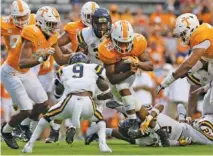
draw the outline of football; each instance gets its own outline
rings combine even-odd
[[[127,63],[124,63],[123,60],[120,61],[115,64],[115,72],[117,73],[121,73],[125,72],[130,71],[131,67],[131,65]]]

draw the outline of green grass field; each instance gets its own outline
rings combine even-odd
[[[141,147],[134,145],[130,145],[127,143],[122,141],[116,140],[108,140],[108,145],[112,148],[113,152],[106,155],[161,155],[213,155],[213,146],[199,145],[193,145],[185,147],[172,147],[168,148],[158,147]],[[98,148],[98,144],[95,142],[88,146],[85,146],[83,141],[76,141],[72,144],[74,145],[69,145],[64,142],[60,142],[53,144],[46,144],[41,141],[37,141],[36,144],[32,154],[35,155],[100,155],[104,153],[100,153]],[[1,146],[2,155],[31,155],[29,154],[25,154],[21,152],[22,147],[23,149],[24,143],[19,141],[20,149],[16,150],[9,149],[4,142],[2,142]]]

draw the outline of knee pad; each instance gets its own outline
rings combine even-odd
[[[136,109],[136,106],[138,102],[136,98],[132,95],[128,95],[130,96],[124,96],[123,95],[122,100],[126,109],[126,111]]]

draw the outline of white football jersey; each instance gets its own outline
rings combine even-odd
[[[194,121],[193,126],[193,127],[204,135],[210,140],[213,141],[213,115],[206,115],[201,118]]]
[[[101,38],[96,37],[96,36],[93,31],[92,27],[91,26],[83,29],[82,30],[82,31],[78,33],[77,38],[77,39],[79,43],[84,42],[87,44],[88,50],[88,55],[91,63],[102,64],[102,62],[98,59],[97,54],[98,56],[98,45],[103,41],[104,37],[104,36]]]
[[[76,63],[76,64],[69,65],[65,67],[58,71],[58,74],[57,74],[59,82],[64,85],[64,94],[67,95],[70,93],[74,93],[81,92],[89,91],[93,93],[93,95],[95,95],[96,83],[99,77],[105,79],[105,70],[102,66],[95,64]]]
[[[183,128],[182,124],[181,124],[175,120],[166,115],[160,113],[157,118],[157,121],[162,129],[165,129],[165,132],[166,130],[169,136],[169,140],[178,140],[180,137],[183,130]]]

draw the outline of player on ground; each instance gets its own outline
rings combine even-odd
[[[202,127],[204,131],[204,128],[208,128],[209,132],[204,134],[202,132],[199,132],[192,127],[192,126],[187,123],[180,123],[177,121],[176,121],[168,116],[163,114],[159,114],[157,117],[157,121],[158,123],[161,127],[163,129],[169,134],[169,141],[171,146],[183,146],[188,145],[193,143],[198,144],[213,144],[212,140],[208,140],[210,139],[204,135],[207,134],[212,137],[212,129],[211,125],[213,121],[212,120],[210,126],[209,124],[209,119],[208,122],[207,127]],[[136,140],[136,143],[140,145],[144,145],[149,146],[147,145],[152,145],[156,144],[156,140],[159,141],[158,137],[152,138],[153,134],[152,130],[151,133],[151,137],[150,135],[146,137],[146,138],[142,137],[141,138]],[[119,126],[119,131],[124,137],[129,138],[129,136],[128,136],[126,127],[127,123],[125,120],[123,124],[122,122]],[[147,140],[147,137],[149,137],[151,141],[152,142],[146,142]],[[203,124],[203,126],[206,126],[206,124]],[[184,110],[185,112],[187,111],[185,110]],[[211,117],[207,118],[210,119],[210,118]],[[140,121],[139,124],[141,124]],[[115,131],[117,130],[112,130]]]
[[[102,86],[103,81],[105,81],[105,72],[104,68],[99,65],[95,64],[87,64],[89,61],[86,55],[80,52],[78,52],[72,56],[69,62],[70,65],[67,66],[58,71],[56,81],[55,80],[56,87],[56,91],[58,95],[62,95],[63,93],[67,96],[57,104],[51,107],[49,110],[39,122],[29,142],[24,146],[23,152],[31,153],[35,142],[38,138],[43,130],[48,124],[52,120],[63,120],[68,118],[72,118],[72,122],[73,126],[68,129],[66,133],[66,142],[70,145],[73,141],[76,129],[76,128],[80,128],[80,119],[82,118],[87,119],[91,119],[93,115],[97,116],[98,121],[96,122],[103,124],[104,122],[99,121],[104,119],[96,108],[96,106],[93,101],[92,98],[95,94],[96,83],[100,89],[105,92],[102,97],[112,94],[108,90],[108,85],[106,88]],[[98,133],[100,139],[99,142],[99,148],[101,152],[112,152],[110,148],[107,146],[106,142],[105,129],[100,129]],[[102,68],[102,71],[97,69]]]
[[[114,22],[114,26],[111,32],[110,38],[103,41],[98,47],[98,55],[99,59],[103,62],[106,69],[106,74],[111,84],[116,85],[116,89],[119,91],[126,109],[128,115],[128,119],[130,119],[130,123],[132,127],[129,132],[134,134],[129,136],[134,136],[135,131],[139,128],[136,120],[136,113],[135,106],[137,102],[134,97],[131,93],[129,89],[133,82],[135,77],[134,75],[138,68],[149,71],[149,70],[153,70],[153,66],[148,55],[145,51],[146,47],[147,47],[147,43],[146,39],[142,35],[134,33],[133,29],[130,23],[124,20]],[[124,68],[124,66],[117,70],[116,69],[117,63],[128,64]]]
[[[176,25],[174,31],[174,35],[179,38],[186,44],[187,44],[191,47],[192,51],[189,57],[180,65],[176,71],[166,77],[162,82],[157,88],[157,93],[159,93],[161,89],[163,89],[167,87],[176,80],[180,78],[185,77],[189,70],[198,62],[199,64],[198,63],[199,68],[198,69],[203,67],[202,61],[203,62],[212,62],[213,58],[213,52],[212,54],[213,46],[213,28],[210,24],[204,23],[200,25],[196,15],[190,13],[186,13],[179,16],[176,20]],[[212,74],[213,69],[209,67],[208,72]],[[212,106],[208,105],[209,109],[213,109],[213,104]]]

